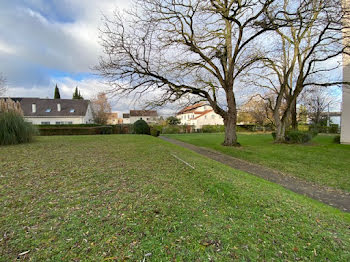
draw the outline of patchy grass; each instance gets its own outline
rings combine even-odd
[[[224,138],[224,134],[185,134],[181,135],[168,135],[166,136],[199,146],[213,149],[232,156],[279,170],[304,179],[309,181],[350,192],[350,146],[337,144],[333,143],[334,136],[324,135],[320,135],[313,139],[311,144],[302,145],[290,144],[274,144],[271,134],[238,134],[238,140],[243,146],[239,148],[225,147],[221,145]]]
[[[139,261],[144,258],[148,261],[231,261],[236,259],[242,261],[300,260],[307,261],[350,261],[350,219],[349,215],[284,189],[279,186],[231,168],[150,136],[113,135],[109,136],[41,137],[33,144],[0,147],[0,261],[14,261],[18,256],[20,260],[43,261],[121,261],[126,260]],[[195,171],[171,155],[172,153],[194,166]]]

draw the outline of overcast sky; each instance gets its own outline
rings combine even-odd
[[[61,98],[71,98],[75,87],[78,86],[81,90],[82,95],[86,98],[90,98],[98,92],[105,88],[91,69],[97,64],[101,49],[98,42],[98,29],[101,25],[101,14],[110,14],[115,8],[126,9],[130,1],[126,0],[6,0],[0,0],[0,71],[7,79],[8,95],[15,97],[46,97],[53,98],[55,83],[60,87]],[[125,111],[134,106],[126,100],[121,100],[117,103],[113,103],[113,110]]]

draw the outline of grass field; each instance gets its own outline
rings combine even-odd
[[[274,144],[271,134],[244,134],[240,133],[237,138],[243,146],[239,148],[225,147],[221,145],[224,138],[224,134],[192,134],[168,135],[166,136],[199,146],[213,149],[229,155],[255,163],[261,164],[301,178],[309,181],[350,192],[350,146],[337,144],[333,144],[333,136],[324,135],[320,135],[313,139],[312,143],[307,145],[278,144]]]
[[[151,136],[111,135],[101,136],[39,137],[34,143],[23,145],[0,147],[0,261],[14,261],[18,256],[21,260],[40,261],[142,261],[195,261],[269,261],[273,260],[284,261],[298,260],[307,261],[350,261],[350,219],[349,215],[302,196],[290,192],[277,185],[238,171]],[[174,155],[186,161],[195,168],[194,170],[177,159]]]

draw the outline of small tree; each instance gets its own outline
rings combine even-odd
[[[105,93],[101,92],[102,93],[98,93],[97,97],[92,100],[92,110],[94,121],[97,124],[106,124],[108,119],[108,113],[112,112],[111,111],[111,106]]]
[[[60,99],[60,94],[59,89],[56,83],[54,94],[54,99]]]
[[[308,115],[313,125],[317,126],[321,124],[322,118],[322,113],[324,113],[328,107],[332,105],[335,101],[334,102],[334,97],[330,96],[327,90],[318,88],[316,87],[312,87],[307,90],[303,93],[301,101],[307,109]]]
[[[145,134],[149,135],[150,133],[150,128],[148,124],[143,120],[138,120],[134,123],[133,127],[135,134]]]
[[[168,120],[166,120],[168,125],[176,125],[180,124],[181,121],[176,117],[175,116],[171,116],[166,119]]]
[[[72,99],[84,99],[81,95],[80,90],[78,90],[78,87],[76,87],[74,92],[73,95]]]

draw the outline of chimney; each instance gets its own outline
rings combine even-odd
[[[32,104],[32,113],[36,113],[36,104]]]
[[[57,111],[60,112],[61,110],[61,104],[57,104]]]

